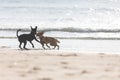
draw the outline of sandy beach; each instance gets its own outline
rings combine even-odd
[[[1,47],[0,50],[0,57],[1,55],[0,62],[0,80],[114,80],[119,80],[120,78],[120,55],[118,54],[109,54],[101,53],[97,54],[91,53],[92,54],[83,53],[71,52],[56,50],[24,50],[14,49],[3,47]]]

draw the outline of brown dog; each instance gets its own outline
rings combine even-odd
[[[43,36],[44,32],[40,32],[35,35],[39,36],[40,42],[41,43],[43,48],[45,49],[44,45],[45,43],[47,47],[51,49],[50,46],[47,45],[50,44],[50,45],[55,47],[52,49],[55,49],[57,45],[58,48],[56,49],[59,49],[59,45],[56,43],[60,43],[58,40],[52,37],[47,37]]]

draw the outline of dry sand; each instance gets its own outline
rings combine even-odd
[[[26,50],[20,51],[22,50],[13,49],[2,47],[0,49],[0,80],[120,80],[120,55],[116,54],[105,54],[101,53],[97,54],[90,54],[67,52],[61,51],[43,50]]]

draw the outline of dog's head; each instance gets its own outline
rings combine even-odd
[[[36,35],[36,36],[43,37],[44,32],[42,31],[43,32],[38,32]]]
[[[31,32],[32,34],[36,34],[37,30],[37,26],[34,28],[33,29],[31,25]]]

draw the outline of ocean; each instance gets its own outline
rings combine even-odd
[[[63,47],[62,46],[63,51],[64,49],[69,50],[77,50],[82,51],[91,49],[91,52],[94,48],[93,52],[94,51],[98,49],[94,47],[99,47],[98,52],[106,51],[103,49],[108,49],[108,52],[112,49],[117,45],[116,49],[112,51],[119,52],[118,48],[120,37],[120,0],[0,0],[0,39],[2,43],[0,43],[1,47],[5,45],[14,48],[18,48],[18,45],[16,35],[16,29],[20,29],[24,30],[19,34],[25,33],[29,33],[30,29],[30,26],[34,26],[32,27],[38,26],[38,32],[41,31],[45,31],[45,36],[51,36],[59,39],[64,43],[61,43]],[[82,44],[82,43],[86,43],[87,45],[88,46],[93,44],[95,46],[91,47],[87,47]],[[102,51],[100,45],[101,44],[95,45],[98,43],[102,42],[103,40]],[[12,44],[8,41],[12,39],[13,40],[12,42],[14,43],[14,40],[16,44]],[[104,42],[109,46],[105,47],[103,46],[105,46]],[[73,40],[74,44],[69,45],[70,42],[71,44]],[[75,48],[77,45],[77,41],[79,46]],[[113,44],[111,45],[112,41],[115,45]]]
[[[72,38],[76,38],[81,39],[79,38],[94,39],[119,39],[120,37],[120,4],[119,6],[120,2],[119,0],[4,0],[0,0],[0,33],[4,33],[6,34],[4,35],[1,34],[0,37],[7,37],[6,33],[7,32],[3,32],[3,30],[12,31],[20,28],[22,29],[29,30],[30,28],[30,26],[38,26],[38,30],[53,31],[55,31],[53,33],[57,32],[57,36],[55,35],[57,37]],[[9,38],[10,36],[10,35],[9,33],[8,36]],[[16,37],[15,36],[11,36],[12,37]],[[64,35],[64,36],[62,35],[63,33]]]

